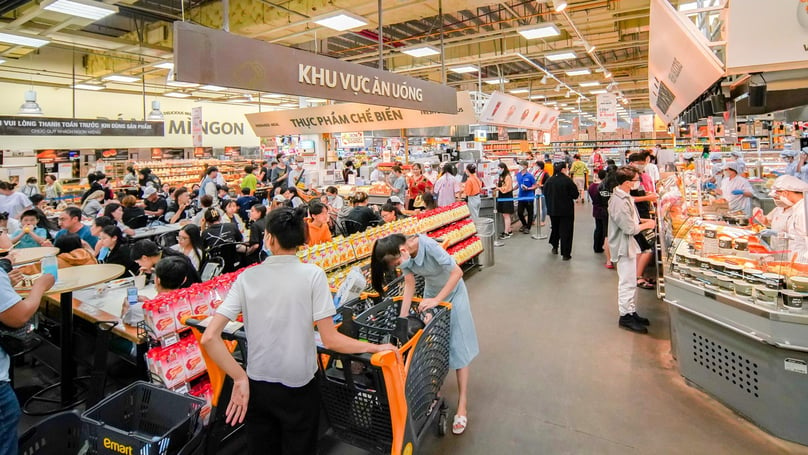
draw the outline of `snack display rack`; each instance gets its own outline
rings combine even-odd
[[[210,166],[216,166],[223,175],[226,182],[230,185],[238,184],[243,176],[243,168],[251,162],[247,160],[237,160],[239,161],[210,159],[202,160],[189,160],[183,159],[179,160],[145,161],[136,163],[136,167],[140,169],[148,167],[155,175],[159,177],[162,183],[167,183],[173,186],[190,186],[201,181],[206,168]]]
[[[678,175],[662,187],[659,205],[665,302],[669,305],[672,349],[681,373],[687,380],[776,436],[803,444],[808,443],[808,435],[804,430],[804,422],[808,420],[808,308],[808,263],[803,252],[789,250],[789,239],[783,235],[768,237],[760,235],[761,225],[746,225],[748,221],[730,214],[720,205],[692,205],[695,198],[687,197],[687,176]]]

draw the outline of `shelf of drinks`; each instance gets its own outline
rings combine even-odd
[[[434,239],[441,239],[450,242],[445,245],[447,248],[456,245],[456,244],[469,238],[477,233],[475,223],[469,218],[465,218],[433,231],[427,234],[430,237]]]
[[[479,237],[474,236],[446,250],[455,260],[456,264],[461,265],[467,262],[482,253],[483,249],[482,241]]]

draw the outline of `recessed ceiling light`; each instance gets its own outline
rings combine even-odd
[[[594,81],[589,81],[587,82],[583,82],[579,84],[582,87],[592,87],[599,86],[600,84],[600,82]]]
[[[204,85],[200,87],[199,88],[203,90],[214,91],[221,91],[228,90],[224,87],[222,87],[214,85]]]
[[[169,69],[169,70],[174,68],[174,63],[172,62],[161,62],[154,65],[153,66],[153,67],[163,69]]]
[[[503,78],[492,78],[494,79],[490,79],[484,80],[485,83],[491,85],[496,85],[502,83],[507,83],[511,82],[507,79]]]
[[[414,57],[425,57],[440,54],[440,50],[434,46],[426,45],[418,45],[409,47],[402,50],[401,52]]]
[[[516,88],[518,89],[513,89],[509,90],[509,93],[514,94],[522,94],[529,93],[529,89],[525,88]]]
[[[140,78],[136,77],[117,74],[113,74],[102,77],[102,80],[107,81],[127,83],[131,83],[136,82],[140,80]]]
[[[293,103],[282,103],[278,106],[285,107],[294,108],[298,108],[300,107],[299,104]]]
[[[105,85],[89,83],[78,83],[74,85],[73,84],[73,88],[84,90],[97,91],[105,89],[106,87]]]
[[[450,71],[461,74],[468,73],[476,72],[479,71],[478,67],[477,67],[473,65],[462,65],[464,66],[459,66],[451,68],[449,68],[449,72]]]
[[[601,89],[597,89],[599,90],[594,90],[590,91],[590,95],[591,94],[595,95],[608,93],[607,90]]]
[[[587,68],[582,68],[580,69],[566,70],[565,73],[569,76],[576,76],[587,75],[591,74],[591,71]]]
[[[562,51],[560,52],[550,53],[545,55],[545,59],[546,58],[551,61],[560,61],[574,59],[578,56],[572,51]]]
[[[547,97],[544,95],[536,94],[538,95],[532,95],[527,98],[531,100],[541,99],[545,99]]]
[[[560,35],[560,31],[555,24],[538,24],[530,26],[518,28],[518,33],[528,40],[544,38]]]
[[[57,12],[93,20],[97,20],[118,12],[117,7],[99,2],[87,0],[53,0],[55,1],[46,2],[44,8],[45,10]]]
[[[362,17],[355,14],[344,11],[339,11],[314,20],[316,24],[339,31],[344,31],[367,25],[368,21]]]
[[[278,98],[282,98],[286,96],[287,95],[272,93],[268,93],[266,94],[260,95],[265,98],[273,98],[277,99]]]
[[[39,48],[50,43],[50,41],[37,36],[37,37],[29,35],[17,33],[4,32],[0,32],[0,43],[5,43],[29,47]]]
[[[173,80],[167,80],[166,83],[167,86],[179,87],[184,88],[194,88],[199,87],[199,84],[195,83],[185,82]]]
[[[168,92],[163,94],[163,96],[175,98],[187,98],[191,96],[190,94],[182,92]]]

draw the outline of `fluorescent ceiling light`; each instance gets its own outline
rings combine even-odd
[[[77,89],[86,90],[97,91],[105,89],[106,87],[105,85],[89,83],[77,83],[72,87]]]
[[[562,110],[567,111],[572,111],[576,108],[570,107],[565,107],[563,108],[562,109]]]
[[[518,89],[513,89],[509,90],[509,93],[514,94],[522,94],[529,93],[529,89],[525,88],[516,88]]]
[[[0,64],[2,64],[6,62],[6,60],[4,59],[0,59]]]
[[[545,59],[546,58],[551,61],[560,61],[574,59],[577,57],[574,51],[562,51],[560,52],[550,53],[545,55]]]
[[[564,107],[568,106],[568,103],[560,103],[559,106]]]
[[[229,103],[245,103],[251,101],[245,97],[234,97],[236,98],[231,98],[226,101]]]
[[[547,105],[554,106],[558,104],[556,101],[548,101],[543,104]]]
[[[552,37],[553,36],[560,36],[560,31],[555,24],[544,24],[540,24],[519,28],[518,33],[528,40]]]
[[[565,73],[569,76],[576,76],[587,75],[591,74],[591,71],[587,68],[582,68],[580,69],[566,70]]]
[[[527,98],[531,100],[541,99],[545,99],[547,97],[544,95],[532,95]]]
[[[286,96],[287,95],[271,93],[267,93],[267,94],[260,95],[265,98],[282,98]]]
[[[319,25],[339,31],[344,31],[367,25],[368,21],[357,15],[344,11],[340,11],[315,20],[313,21]]]
[[[282,103],[278,106],[284,107],[297,108],[301,107],[297,104],[293,103]]]
[[[507,79],[503,78],[493,78],[495,79],[490,79],[484,80],[484,83],[491,85],[496,85],[502,83],[507,83],[511,82]]]
[[[595,95],[608,93],[607,90],[601,89],[597,89],[599,90],[594,90],[590,91],[590,94]]]
[[[604,78],[608,78],[607,79],[612,77],[612,73],[608,71],[604,71]]]
[[[107,81],[127,83],[131,83],[136,82],[140,80],[138,77],[128,76],[116,74],[113,74],[102,77],[102,80]]]
[[[199,88],[203,90],[214,91],[221,91],[228,90],[224,87],[222,87],[214,85],[204,85],[200,87]]]
[[[403,49],[401,52],[416,58],[420,57],[424,57],[436,55],[440,55],[440,51],[438,48],[428,45],[418,45]]]
[[[163,69],[168,69],[170,70],[174,68],[174,63],[172,62],[162,62],[157,64],[153,65],[153,67]]]
[[[4,43],[37,48],[41,47],[50,43],[49,40],[24,34],[5,32],[0,32],[0,43]]]
[[[588,43],[585,43],[585,49],[588,54],[592,54],[596,49],[596,46],[592,45]]]
[[[461,74],[468,73],[476,72],[479,70],[477,66],[471,65],[462,65],[464,66],[459,66],[451,68],[449,68],[449,72],[450,71]]]
[[[304,98],[305,100],[306,101],[310,103],[326,103],[327,101],[326,99],[318,98]]]
[[[596,81],[589,81],[587,82],[581,82],[579,85],[582,87],[592,87],[599,86],[600,84],[600,82]]]
[[[52,11],[93,20],[98,20],[110,15],[119,12],[117,7],[99,2],[87,0],[56,0],[46,3],[45,10]]]
[[[173,80],[167,80],[166,85],[176,87],[188,88],[192,88],[199,87],[199,84],[195,83],[185,82]]]
[[[187,98],[191,96],[190,94],[182,92],[168,92],[163,94],[163,96],[175,98]]]
[[[553,5],[555,12],[561,12],[565,10],[567,6],[567,1],[565,0],[553,0]]]

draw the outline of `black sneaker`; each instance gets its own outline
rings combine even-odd
[[[618,323],[619,327],[638,333],[644,334],[648,333],[648,329],[643,325],[636,320],[634,318],[633,314],[627,314],[620,317]]]
[[[571,260],[571,256],[564,256],[561,258],[565,261],[567,261]]]
[[[503,234],[505,236],[502,238],[507,239],[512,237],[512,232],[508,232]]]
[[[557,255],[559,253],[558,248],[552,248],[551,253],[552,254]]]
[[[651,324],[650,323],[649,319],[639,316],[637,312],[633,312],[635,313],[631,313],[631,315],[634,319],[636,321],[642,325],[644,326],[648,326]]]

